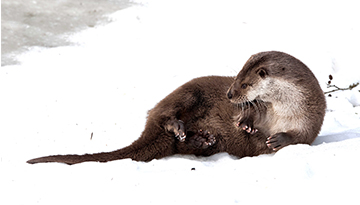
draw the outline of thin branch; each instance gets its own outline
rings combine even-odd
[[[336,89],[329,91],[323,93],[326,94],[338,91],[351,90],[359,85],[359,82],[358,82],[356,83],[355,83],[351,85],[347,88],[339,88],[338,86],[334,85],[332,85],[328,84],[327,87],[330,88],[336,88]]]

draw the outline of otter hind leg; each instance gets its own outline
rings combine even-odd
[[[211,146],[212,146],[216,143],[216,139],[214,135],[210,134],[210,132],[201,130],[198,131],[198,132],[191,137],[190,136],[189,142],[194,148],[201,149],[206,149]]]
[[[186,138],[186,131],[185,126],[183,121],[175,119],[172,119],[167,123],[165,127],[167,131],[174,133],[176,138],[181,142],[184,142]]]

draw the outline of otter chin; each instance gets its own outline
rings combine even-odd
[[[303,143],[310,144],[314,141],[321,129],[325,114],[326,104],[325,98],[322,90],[316,78],[309,68],[299,60],[288,54],[271,50],[270,52],[262,52],[251,56],[237,76],[227,92],[227,96],[233,104],[236,104],[247,111],[246,116],[239,117],[238,124],[250,133],[254,130],[260,130],[267,138],[266,144],[270,149],[277,150],[291,144]]]

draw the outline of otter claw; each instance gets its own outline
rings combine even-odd
[[[190,142],[192,145],[194,147],[198,149],[206,149],[211,146],[212,146],[216,143],[216,139],[215,136],[211,135],[210,132],[206,131],[204,131],[200,129],[195,135],[190,138]]]
[[[172,120],[170,120],[166,125],[166,130],[175,134],[175,138],[177,138],[180,142],[184,142],[186,138],[186,131],[185,126],[183,121],[174,119]]]
[[[183,135],[177,134],[176,137],[180,142],[184,142],[186,138],[186,135]]]
[[[259,129],[254,128],[253,123],[253,122],[252,118],[248,118],[244,120],[239,120],[236,124],[237,127],[239,127],[243,130],[250,134],[254,134],[259,131],[257,130]]]
[[[272,151],[276,151],[292,143],[292,139],[291,135],[290,135],[286,133],[282,132],[283,133],[277,133],[267,138],[266,145],[269,147],[267,148],[274,150]]]
[[[239,122],[238,124],[239,128],[241,126],[243,130],[250,134],[254,134],[258,132],[258,129],[254,128],[249,127],[251,126],[245,125],[241,125]]]

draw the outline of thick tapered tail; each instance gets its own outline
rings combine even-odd
[[[151,128],[144,131],[141,137],[130,145],[124,148],[110,152],[97,153],[93,154],[75,155],[58,155],[48,156],[32,159],[26,162],[30,164],[53,162],[64,163],[71,165],[79,163],[92,161],[101,162],[105,162],[122,159],[129,158],[136,161],[145,161],[145,162],[171,155],[175,154],[174,145],[176,138],[172,136],[167,136],[162,129],[156,130],[157,126],[150,126]]]
[[[26,162],[30,164],[43,163],[53,162],[64,163],[70,165],[79,163],[92,161],[99,162],[106,162],[121,159],[127,158],[131,158],[131,153],[128,147],[122,149],[110,152],[106,152],[93,154],[75,155],[58,155],[48,156],[32,159]]]

